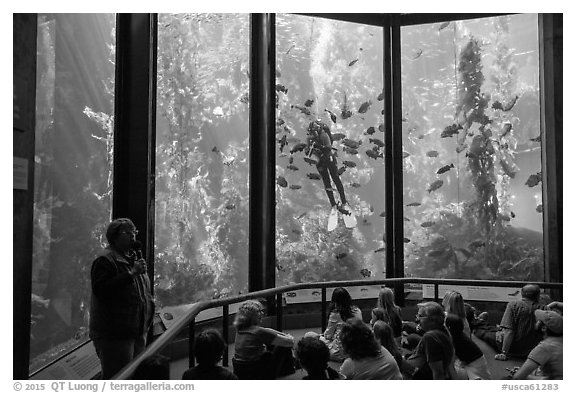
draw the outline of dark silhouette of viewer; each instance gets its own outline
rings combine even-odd
[[[132,377],[133,380],[170,380],[170,371],[169,358],[165,356],[159,355],[154,355],[149,357],[148,357],[141,362],[136,369]]]
[[[109,246],[93,261],[91,269],[91,287],[92,291],[89,330],[89,335],[92,340],[102,367],[102,379],[110,379],[145,349],[147,332],[152,324],[154,308],[149,277],[146,273],[146,262],[135,248],[137,229],[129,218],[119,218],[112,221],[106,229],[106,236]]]
[[[212,329],[208,329],[197,336],[195,340],[194,351],[194,356],[198,365],[187,370],[183,373],[182,380],[231,380],[238,379],[236,375],[227,369],[218,365],[222,358],[226,344],[221,334],[216,330]]]
[[[327,365],[330,357],[330,353],[326,344],[317,337],[304,337],[298,342],[296,351],[297,357],[302,367],[309,374],[302,379],[317,380],[329,380],[340,379],[340,374],[332,368]]]

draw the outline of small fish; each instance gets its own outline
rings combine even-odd
[[[347,137],[346,136],[344,133],[335,133],[331,135],[333,136],[332,137],[333,141],[338,141],[343,139]]]
[[[442,174],[448,171],[452,168],[454,168],[454,164],[452,163],[448,165],[446,165],[438,169],[436,173],[438,174]]]
[[[318,174],[316,173],[307,173],[307,177],[312,180],[320,180],[321,178],[322,177]]]
[[[409,222],[411,221],[409,218],[405,217],[404,216],[404,221]]]
[[[276,91],[280,92],[284,92],[282,93],[287,94],[288,90],[284,85],[278,84],[276,86]]]
[[[534,138],[530,138],[530,141],[536,142],[540,143],[541,141],[541,135],[538,136]]]
[[[369,157],[375,159],[375,160],[379,158],[383,158],[383,153],[380,153],[379,155],[378,151],[371,150],[367,150],[366,153]]]
[[[236,208],[236,205],[232,203],[228,204],[225,207],[226,209],[231,210]]]
[[[542,213],[543,211],[543,206],[544,205],[540,204],[536,207],[536,211],[539,213]]]
[[[282,176],[278,176],[277,179],[277,181],[278,185],[284,188],[288,186],[288,183],[286,179]]]
[[[362,113],[360,114],[366,113],[372,104],[372,101],[369,100],[361,104],[361,105],[358,110],[358,113]]]
[[[354,182],[349,184],[354,188],[360,188],[361,186],[362,185],[356,182]]]
[[[403,240],[404,243],[409,243],[411,240],[408,238],[404,237]]]
[[[346,138],[341,143],[350,148],[356,149],[360,148],[359,147],[362,143],[362,141],[357,141],[350,139]]]
[[[293,190],[297,190],[301,189],[301,186],[296,184],[293,184],[288,187]]]
[[[440,31],[449,26],[451,22],[449,21],[447,22],[442,23],[438,29],[438,31]]]
[[[495,109],[505,111],[510,111],[515,105],[519,97],[517,94],[514,98],[507,103],[503,105],[500,101],[496,101],[492,104],[492,108]]]
[[[297,143],[291,148],[290,153],[292,154],[296,152],[303,151],[307,146],[307,144],[303,142],[298,142],[300,143]]]
[[[379,147],[384,147],[385,144],[384,143],[382,140],[375,138],[369,138],[369,142],[374,144],[378,146]]]
[[[350,67],[354,65],[359,59],[356,59],[352,61],[347,65]]]
[[[443,254],[444,254],[444,250],[435,250],[428,252],[427,256],[430,257],[437,257]]]
[[[364,277],[367,278],[365,277],[370,277],[372,273],[371,271],[365,268],[364,268],[360,270],[360,274]]]
[[[293,164],[293,159],[294,161],[293,155],[290,155],[289,160],[289,164]]]
[[[331,111],[327,109],[324,109],[324,111],[328,112],[333,123],[336,123],[337,121],[337,116]]]
[[[292,164],[291,164],[287,166],[287,169],[295,171],[299,170],[300,169],[296,166]]]
[[[343,166],[339,168],[338,171],[338,175],[341,176],[346,170],[346,166]]]
[[[511,178],[514,178],[515,176],[515,172],[513,169],[505,160],[501,159],[500,162],[500,164],[504,173]]]
[[[382,123],[378,126],[378,129],[379,131],[384,133],[385,131],[385,125],[386,124]]]
[[[295,44],[293,44],[285,53],[285,54],[289,54],[290,51],[294,48],[295,48]]]
[[[372,225],[372,223],[368,221],[369,220],[365,218],[365,219],[362,220],[362,224],[366,226],[368,226]]]
[[[375,250],[374,249],[374,253],[376,253],[381,252],[386,250],[386,248],[384,247],[380,247],[382,248],[379,248]]]
[[[431,158],[439,157],[437,156],[439,155],[438,151],[434,150],[433,150],[426,152],[426,156],[430,157]]]
[[[408,118],[407,118],[403,116],[401,120],[403,122],[408,122]]]
[[[421,203],[417,202],[413,202],[408,204],[405,206],[412,207],[416,207],[421,205]]]
[[[303,160],[310,165],[315,165],[319,162],[316,159],[308,157],[304,157]]]
[[[486,245],[485,241],[480,240],[477,240],[470,242],[468,246],[469,249],[476,249],[480,247],[484,247]]]
[[[426,190],[430,193],[438,189],[442,186],[444,182],[441,180],[437,180],[430,184],[430,185],[428,189]]]
[[[426,136],[423,134],[421,134],[417,136],[417,139],[421,140],[422,139]]]
[[[536,173],[538,174],[533,174],[529,176],[528,180],[526,181],[525,185],[528,185],[528,187],[533,187],[537,185],[541,182],[542,178],[541,172]]]
[[[512,210],[510,213],[511,218],[515,218],[516,216],[514,212]]]
[[[384,211],[380,213],[379,216],[381,217],[385,217],[386,216],[386,212]]]
[[[423,50],[421,49],[419,49],[415,51],[412,57],[412,60],[416,60],[417,59],[423,54]]]
[[[349,167],[356,167],[357,164],[354,162],[345,160],[342,162],[344,166]]]
[[[367,135],[373,135],[375,132],[375,127],[372,126],[368,128],[364,134]]]
[[[410,153],[404,151],[402,157],[402,158],[406,158],[410,156]]]
[[[241,102],[245,104],[247,104],[249,101],[249,95],[248,93],[244,93],[239,100]]]
[[[307,99],[304,104],[305,107],[311,107],[313,105],[314,101],[315,100]]]
[[[304,217],[305,215],[306,217],[307,212],[305,212],[301,213],[298,217],[297,215],[297,219],[300,219]]]
[[[500,138],[502,138],[508,134],[512,129],[512,124],[509,122],[505,122],[503,127],[503,131],[501,135],[500,134]]]
[[[276,121],[277,126],[281,126],[285,124],[285,122],[282,118],[278,118],[277,123]]]
[[[435,222],[433,221],[426,221],[420,224],[420,226],[424,228],[426,228],[431,227],[435,225]]]
[[[456,134],[458,134],[459,130],[463,129],[463,127],[459,124],[455,123],[446,127],[445,127],[441,134],[441,138],[451,137]]]
[[[345,146],[343,149],[343,151],[349,154],[356,155],[354,154],[358,154],[358,150],[357,149],[353,149]]]
[[[219,149],[216,147],[218,146],[214,146],[211,151],[215,153],[220,153]]]
[[[285,269],[282,265],[276,264],[276,269],[279,271],[284,271]]]
[[[384,88],[381,93],[377,96],[377,99],[378,101],[382,101],[384,98],[384,93],[385,95]]]
[[[304,107],[297,105],[291,105],[292,108],[294,108],[298,109],[303,113],[307,115],[311,115],[311,114],[310,110],[306,107]]]
[[[288,144],[287,139],[287,135],[284,135],[278,142],[280,146],[280,152],[283,152],[284,147]]]

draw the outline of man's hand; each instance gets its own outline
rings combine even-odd
[[[508,360],[508,358],[506,354],[504,353],[498,353],[500,354],[496,354],[494,358],[495,360],[504,361]]]
[[[146,263],[144,259],[139,259],[135,261],[131,272],[132,276],[134,276],[146,273]]]

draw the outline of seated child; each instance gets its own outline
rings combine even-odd
[[[340,379],[339,373],[330,367],[328,365],[330,354],[327,345],[317,337],[304,337],[298,342],[296,352],[297,358],[302,366],[306,371],[308,375],[302,378],[304,379],[317,380],[329,380]]]
[[[165,356],[159,355],[154,355],[145,359],[139,364],[134,373],[132,377],[133,380],[170,380],[170,373],[169,358]]]
[[[226,345],[222,336],[216,329],[208,329],[199,334],[195,339],[194,354],[196,361],[198,365],[187,370],[183,373],[182,380],[231,380],[238,379],[237,376],[227,369],[217,365],[223,357],[223,353]]]

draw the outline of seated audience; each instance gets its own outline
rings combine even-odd
[[[183,372],[182,380],[233,380],[239,378],[227,369],[217,365],[222,359],[226,343],[220,333],[214,329],[209,329],[197,335],[194,344],[194,356],[198,365]]]
[[[487,362],[482,351],[464,331],[464,325],[461,318],[455,314],[448,314],[445,320],[445,324],[452,338],[456,356],[459,361],[456,365],[456,371],[462,370],[465,375],[465,379],[475,380],[479,379],[483,380],[492,379],[491,375],[489,371]]]
[[[534,329],[536,320],[534,311],[546,308],[539,303],[540,291],[539,286],[532,284],[527,284],[521,290],[522,300],[515,300],[508,303],[498,329],[493,327],[485,326],[478,326],[474,334],[500,352],[494,356],[496,360],[505,361],[509,356],[525,358],[530,351],[542,340],[542,332]]]
[[[340,362],[344,360],[345,356],[343,352],[340,337],[341,330],[347,320],[351,318],[362,320],[362,314],[360,309],[352,304],[352,299],[349,293],[345,288],[337,287],[333,291],[329,308],[329,315],[327,327],[322,335],[320,335],[320,339],[326,343],[330,352],[330,360]],[[318,333],[308,332],[305,337],[318,336]]]
[[[306,369],[307,375],[302,379],[317,380],[331,380],[340,379],[339,373],[328,365],[330,354],[327,345],[317,337],[304,337],[298,342],[296,352],[297,358],[305,371]]]
[[[425,332],[418,344],[412,355],[408,356],[407,363],[411,368],[410,373],[413,379],[439,379],[457,379],[456,372],[454,366],[454,347],[450,336],[444,325],[445,314],[442,308],[438,303],[432,302],[418,303],[418,311],[417,318],[421,330]]]
[[[137,367],[132,377],[133,380],[170,380],[170,373],[169,358],[165,356],[159,355],[153,355],[143,360]]]
[[[258,379],[271,379],[295,373],[292,349],[294,342],[293,336],[268,328],[260,327],[263,310],[262,304],[255,300],[247,300],[240,306],[233,323],[236,329],[235,352],[232,360],[234,373],[241,379],[245,380]]]
[[[402,319],[400,311],[400,307],[395,304],[394,292],[389,288],[382,288],[379,293],[377,304],[377,308],[383,309],[387,315],[389,321],[383,320],[389,323],[393,330],[395,338],[399,339],[402,334]]]
[[[373,331],[376,339],[382,347],[386,348],[393,356],[396,361],[399,368],[402,373],[402,366],[403,358],[401,352],[393,335],[393,330],[389,324],[381,320],[374,322]]]
[[[450,290],[446,292],[446,293],[443,299],[442,304],[446,315],[451,314],[457,315],[462,320],[464,328],[464,334],[471,338],[471,329],[467,319],[466,318],[466,313],[463,298],[459,292]]]
[[[369,326],[360,320],[356,319],[346,323],[342,328],[341,337],[342,345],[345,353],[348,357],[341,366],[340,373],[347,379],[365,380],[378,379],[402,379],[402,375],[394,358],[390,352],[379,344]]]
[[[529,354],[525,362],[514,375],[514,379],[542,379],[559,380],[563,379],[563,317],[554,311],[550,310],[535,310],[536,325],[536,329],[540,331],[544,338]],[[543,376],[534,376],[530,374],[539,367]]]

